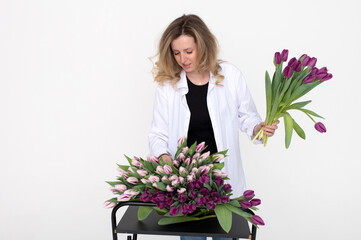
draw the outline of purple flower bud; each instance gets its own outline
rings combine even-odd
[[[208,209],[215,209],[216,207],[215,203],[213,202],[210,202],[206,203],[207,210]]]
[[[301,62],[298,60],[293,67],[293,70],[296,72],[300,72],[301,68]]]
[[[157,194],[156,199],[157,202],[161,202],[165,201],[165,197],[166,198],[164,194]]]
[[[316,76],[315,74],[317,80],[321,80],[325,77],[327,76],[327,72],[317,72]]]
[[[209,194],[209,190],[206,188],[202,188],[201,187],[200,192],[203,196],[207,196]]]
[[[253,206],[252,205],[252,204],[246,200],[243,200],[243,202],[242,200],[240,204],[243,209],[247,209]]]
[[[257,206],[261,204],[261,200],[257,198],[255,198],[250,201],[250,202],[252,205],[253,206]]]
[[[231,190],[231,185],[230,184],[226,184],[223,186],[223,190],[226,192],[230,192]]]
[[[321,133],[322,133],[326,132],[326,128],[323,123],[319,122],[317,122],[314,126],[316,130],[320,132]]]
[[[306,55],[302,61],[302,66],[307,66],[309,62],[311,59],[310,57]]]
[[[327,67],[323,67],[317,71],[317,74],[321,73],[325,73],[326,72],[327,74],[328,69],[327,71]]]
[[[195,188],[194,183],[189,183],[188,188],[189,190],[193,190]]]
[[[221,197],[223,203],[229,203],[230,201],[230,200],[229,196],[225,195]]]
[[[186,216],[187,216],[188,212],[188,209],[186,204],[184,204],[180,206],[180,210],[183,215]]]
[[[283,62],[287,61],[288,55],[288,50],[286,49],[284,49],[281,54],[280,56],[282,61],[285,61]]]
[[[294,65],[297,61],[298,60],[294,57],[290,59],[288,63],[288,66],[293,67]]]
[[[246,190],[246,192],[245,190],[243,194],[244,198],[249,199],[253,197],[254,197],[254,191],[252,190]]]
[[[198,179],[202,182],[200,183],[207,183],[211,180],[210,179],[208,175],[203,175]]]
[[[219,197],[215,197],[213,198],[214,202],[214,203],[218,204],[222,203],[222,201],[221,197],[217,196]]]
[[[195,180],[194,182],[195,186],[194,184],[195,188],[200,189],[203,185],[199,180]]]
[[[291,77],[293,72],[292,67],[288,66],[286,66],[283,72],[285,78],[290,78]]]
[[[183,136],[178,140],[178,147],[180,147],[184,142],[186,138],[187,137]]]
[[[315,77],[316,76],[309,74],[311,75],[306,76],[303,81],[305,84],[310,83],[312,83],[314,81]]]
[[[179,194],[178,199],[181,203],[185,202],[187,200],[187,196],[183,193],[181,194]]]
[[[224,184],[224,180],[221,178],[223,177],[217,176],[214,181],[215,181],[216,185],[219,187]]]
[[[197,202],[197,206],[203,206],[201,205],[205,204],[205,199],[203,197],[199,197],[196,202]]]
[[[140,197],[140,201],[147,202],[151,201],[150,200],[150,199],[147,193],[144,192]]]
[[[197,192],[193,190],[193,192],[192,190],[189,196],[191,199],[195,199],[197,196]]]
[[[274,58],[274,63],[277,65],[281,63],[281,56],[279,52],[276,52]]]
[[[318,58],[312,57],[308,63],[308,67],[309,66],[312,68],[316,65],[317,59]]]
[[[196,209],[196,204],[192,203],[189,203],[187,206],[188,213],[190,213],[190,214],[194,212]]]
[[[196,146],[195,150],[196,152],[200,152],[203,151],[204,147],[205,149],[205,142],[202,142]]]
[[[316,74],[319,70],[317,67],[313,67],[309,75],[316,75]]]
[[[157,202],[157,207],[160,209],[164,209],[166,206],[165,202]]]
[[[263,222],[262,218],[257,215],[254,215],[251,219],[252,222],[257,225],[265,225],[264,220]]]
[[[326,81],[332,78],[334,76],[332,74],[328,73],[327,74],[327,75],[320,80],[322,81]]]
[[[176,206],[172,206],[174,207],[171,207],[170,212],[170,216],[174,216],[178,214],[179,210]]]
[[[173,203],[174,202],[172,198],[170,197],[168,198],[166,198],[165,203],[167,207],[171,206]]]

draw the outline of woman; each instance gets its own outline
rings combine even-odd
[[[158,59],[155,69],[155,80],[159,85],[156,90],[152,128],[149,134],[149,144],[151,154],[169,162],[176,152],[178,139],[183,136],[188,136],[188,144],[205,141],[211,153],[228,149],[228,157],[224,159],[225,165],[224,171],[228,173],[233,191],[233,196],[240,196],[246,188],[239,147],[238,129],[246,133],[250,139],[265,125],[260,118],[241,72],[233,65],[218,60],[218,47],[216,39],[202,20],[197,15],[183,15],[172,22],[167,28],[163,34],[159,44]],[[270,126],[265,126],[264,134],[272,137],[277,127],[278,121]],[[181,239],[201,239],[203,238],[181,237]]]

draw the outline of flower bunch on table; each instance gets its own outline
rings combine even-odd
[[[327,67],[317,68],[316,65],[317,59],[304,54],[297,59],[296,57],[291,58],[283,68],[283,64],[288,60],[288,50],[284,49],[281,53],[276,51],[274,58],[275,71],[271,80],[267,70],[265,80],[267,113],[265,123],[265,125],[270,125],[283,116],[285,127],[285,145],[287,149],[290,145],[293,129],[301,138],[305,139],[305,132],[291,116],[288,111],[291,110],[299,110],[306,114],[315,124],[315,129],[322,133],[326,132],[326,128],[323,123],[315,121],[313,117],[324,118],[313,111],[303,108],[312,101],[311,100],[299,102],[294,102],[319,85],[333,77],[331,73],[329,73]],[[263,136],[263,127],[255,137],[253,141],[258,138],[263,140],[264,145],[266,145],[268,139],[267,135]]]
[[[111,208],[120,202],[133,201],[151,202],[156,204],[156,207],[140,206],[138,212],[138,220],[144,220],[154,210],[165,217],[157,222],[162,225],[191,221],[195,221],[215,217],[217,218],[222,228],[228,233],[232,224],[232,212],[240,215],[256,226],[264,224],[263,220],[250,210],[257,210],[256,206],[261,205],[261,200],[255,197],[254,191],[250,190],[245,191],[242,197],[231,199],[232,191],[232,187],[224,181],[228,179],[227,173],[222,172],[224,165],[223,160],[226,156],[227,151],[222,151],[211,155],[209,151],[205,152],[206,147],[204,142],[198,144],[194,143],[191,147],[187,147],[187,140],[183,136],[178,142],[178,148],[173,161],[163,161],[162,157],[158,158],[153,156],[149,156],[145,159],[135,157],[131,159],[126,156],[130,165],[118,165],[120,176],[117,177],[117,181],[106,182],[111,185],[111,191],[117,196],[104,202],[105,208]]]

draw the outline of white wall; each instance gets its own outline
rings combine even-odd
[[[114,179],[117,173],[115,163],[124,163],[123,154],[147,156],[147,133],[150,127],[155,84],[150,73],[152,65],[147,58],[155,53],[157,43],[164,28],[174,19],[184,13],[194,13],[201,16],[218,38],[222,49],[221,58],[235,64],[243,71],[261,115],[265,116],[264,73],[266,69],[273,72],[273,52],[288,48],[292,57],[305,53],[318,58],[318,65],[328,67],[335,77],[312,92],[304,99],[312,99],[311,109],[326,117],[327,134],[320,134],[314,130],[312,122],[301,114],[294,114],[306,131],[307,142],[294,137],[290,149],[284,150],[284,124],[266,147],[251,144],[245,135],[241,134],[242,152],[249,188],[254,189],[263,202],[259,213],[267,223],[258,231],[258,239],[357,239],[360,213],[360,174],[361,160],[358,141],[358,121],[360,117],[360,79],[359,75],[361,50],[361,2],[357,0],[333,1],[326,0],[284,1],[128,1],[81,1],[1,0],[0,5],[0,240],[26,239],[43,240],[86,239],[90,240],[111,239],[110,211],[102,208],[103,201],[112,197],[104,181]],[[147,236],[140,239],[156,239]]]

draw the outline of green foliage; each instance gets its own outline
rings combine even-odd
[[[228,233],[230,231],[232,224],[232,214],[231,210],[228,209],[226,204],[218,204],[220,205],[216,205],[215,212],[219,223],[223,229],[224,231]]]
[[[140,206],[138,209],[138,220],[141,221],[146,219],[153,210],[153,207],[145,206]]]
[[[285,140],[285,145],[287,149],[290,145],[291,140],[293,131],[293,118],[286,112],[284,113],[283,114],[284,121],[285,127],[285,133],[286,135]]]

